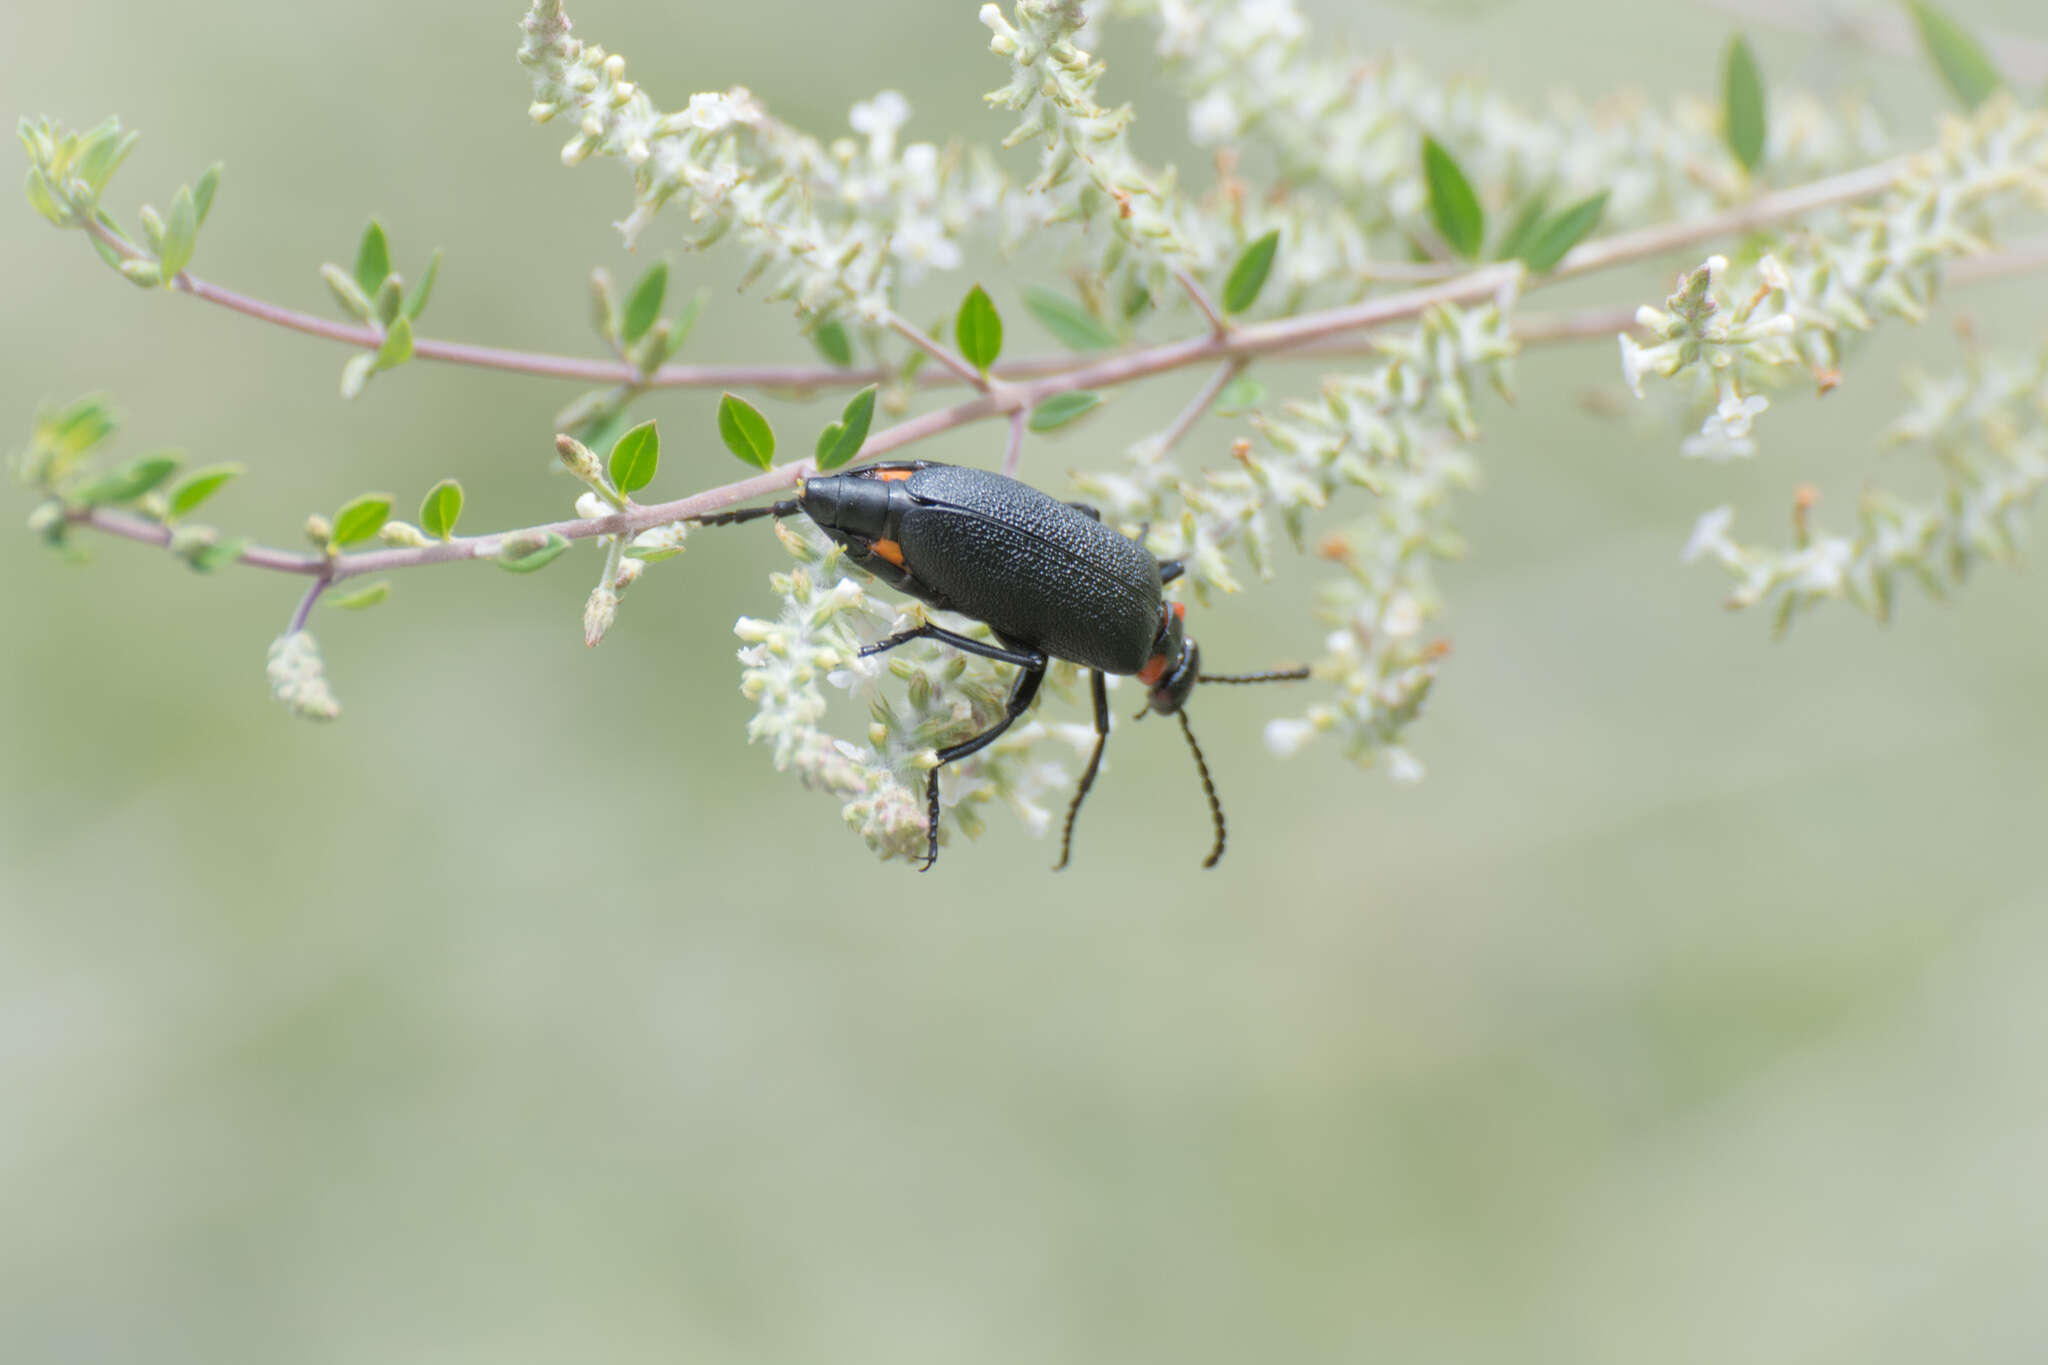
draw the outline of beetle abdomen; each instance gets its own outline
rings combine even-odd
[[[916,472],[903,487],[913,504],[903,512],[898,536],[909,573],[949,609],[982,621],[1006,639],[1082,665],[1117,674],[1133,674],[1144,666],[1160,626],[1162,591],[1157,564],[1139,545],[1081,512],[1013,479],[962,466],[934,465]]]

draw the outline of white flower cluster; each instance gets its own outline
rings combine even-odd
[[[277,638],[269,647],[267,671],[273,697],[302,718],[330,721],[339,715],[340,707],[326,680],[323,661],[315,637],[302,628]]]
[[[1686,560],[1711,559],[1737,582],[1726,605],[1740,609],[1774,601],[1781,632],[1797,612],[1825,599],[1847,600],[1881,620],[1889,618],[1901,574],[1918,582],[1937,597],[1958,586],[1981,559],[2010,563],[2017,551],[2025,513],[2048,478],[2048,358],[1974,358],[1967,374],[1940,380],[1909,373],[1905,384],[1915,403],[1888,433],[1888,443],[1926,446],[1945,484],[1941,497],[1922,504],[1872,486],[1860,496],[1855,535],[1829,535],[1812,526],[1813,493],[1804,490],[1797,505],[1795,546],[1788,550],[1738,544],[1729,536],[1734,512],[1725,506],[1701,516],[1685,553]]]
[[[778,537],[799,566],[771,577],[771,587],[784,603],[777,620],[742,618],[734,628],[741,641],[742,693],[757,706],[748,737],[769,742],[777,769],[794,769],[805,784],[840,798],[845,820],[875,851],[890,857],[921,858],[926,850],[925,782],[936,750],[986,729],[1001,716],[1016,669],[920,640],[863,660],[858,649],[906,623],[887,603],[875,600],[843,564],[843,551],[812,528],[777,522]],[[943,817],[970,836],[981,830],[980,808],[997,799],[1009,805],[1035,836],[1051,826],[1046,801],[1057,801],[1072,779],[1065,768],[1033,756],[1041,742],[1058,735],[1084,752],[1092,742],[1092,728],[1030,720],[1016,725],[988,749],[947,767],[942,781]],[[834,736],[828,728],[834,693],[867,712],[868,726],[858,742]],[[1071,694],[1074,669],[1062,663],[1047,676],[1052,689]]]
[[[1664,113],[1638,97],[1611,98],[1591,107],[1560,93],[1534,112],[1468,78],[1449,81],[1400,56],[1354,53],[1310,33],[1293,0],[1117,0],[1116,11],[1156,21],[1159,52],[1189,101],[1189,134],[1199,146],[1227,146],[1245,137],[1273,150],[1283,179],[1300,193],[1316,189],[1345,212],[1336,221],[1369,235],[1381,253],[1403,253],[1408,239],[1428,227],[1427,190],[1419,169],[1418,141],[1426,131],[1454,150],[1474,183],[1501,187],[1515,199],[1548,191],[1554,207],[1604,189],[1610,228],[1691,216],[1735,202],[1750,191],[1750,181],[1725,148],[1717,104],[1691,97]],[[1874,159],[1885,153],[1886,136],[1868,105],[1848,102],[1838,112],[1802,93],[1774,91],[1767,167],[1789,184]]]
[[[1198,597],[1239,587],[1230,559],[1238,551],[1258,574],[1268,577],[1274,525],[1301,546],[1309,519],[1349,489],[1372,494],[1375,504],[1365,518],[1325,539],[1318,549],[1347,572],[1324,591],[1321,613],[1334,627],[1314,676],[1333,685],[1334,697],[1311,706],[1303,719],[1274,722],[1267,737],[1277,751],[1290,752],[1318,733],[1340,737],[1351,757],[1364,763],[1385,751],[1392,771],[1415,776],[1420,768],[1396,743],[1421,708],[1444,650],[1424,632],[1440,607],[1429,565],[1462,549],[1447,520],[1451,496],[1475,482],[1475,466],[1454,442],[1475,437],[1470,385],[1481,376],[1505,390],[1516,348],[1503,299],[1473,310],[1437,307],[1406,333],[1376,339],[1386,360],[1368,372],[1326,378],[1317,401],[1288,402],[1275,414],[1254,417],[1264,450],[1242,441],[1235,447],[1238,468],[1187,479],[1148,442],[1132,450],[1129,472],[1077,476],[1076,485],[1118,523],[1155,522],[1147,544],[1157,553],[1186,560],[1188,581]],[[1172,522],[1158,520],[1175,500],[1186,509]]]
[[[988,154],[897,141],[910,112],[906,100],[889,90],[854,107],[852,125],[861,136],[823,144],[771,118],[759,100],[743,88],[695,94],[682,112],[664,113],[626,76],[623,58],[573,38],[558,0],[537,0],[523,25],[527,35],[519,57],[535,74],[535,121],[572,120],[577,130],[562,151],[571,166],[593,155],[621,159],[634,171],[635,207],[619,226],[629,246],[669,200],[680,199],[695,230],[690,246],[703,247],[731,231],[750,254],[748,281],[772,275],[770,298],[787,298],[820,319],[845,310],[870,323],[884,318],[893,289],[931,270],[954,270],[961,262],[959,239],[992,218],[1005,226],[1025,211]]]
[[[1698,376],[1712,410],[1684,453],[1716,459],[1755,453],[1750,423],[1768,404],[1755,390],[1804,371],[1825,389],[1834,383],[1844,335],[1871,330],[1885,314],[1919,322],[1932,302],[1943,261],[1986,252],[1998,218],[2014,204],[2048,205],[2048,116],[1999,97],[1988,101],[1973,115],[1945,120],[1938,146],[1913,160],[1878,207],[1849,211],[1843,231],[1811,233],[1785,242],[1736,279],[1720,256],[1684,276],[1663,310],[1644,307],[1637,320],[1653,337],[1647,345],[1620,337],[1623,377],[1640,397],[1647,377]]]

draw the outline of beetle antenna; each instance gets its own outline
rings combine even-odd
[[[1197,680],[1201,683],[1248,684],[1307,679],[1312,675],[1309,667],[1298,667],[1246,674],[1228,675],[1199,674]]]
[[[797,514],[801,510],[799,500],[785,500],[763,506],[711,514],[692,519],[698,524],[706,526],[738,524],[766,517],[782,518]]]
[[[1215,867],[1224,852],[1226,837],[1226,824],[1218,796],[1202,751],[1194,735],[1185,710],[1175,712],[1194,758],[1213,818],[1215,833],[1214,846],[1202,865],[1205,870]]]

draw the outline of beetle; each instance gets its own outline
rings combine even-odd
[[[938,751],[927,781],[927,855],[919,871],[930,870],[938,855],[940,769],[984,749],[1004,733],[1034,702],[1051,659],[1063,659],[1089,669],[1096,741],[1065,818],[1058,869],[1068,865],[1076,816],[1096,777],[1110,728],[1105,676],[1135,676],[1148,691],[1144,710],[1177,717],[1193,754],[1212,815],[1215,839],[1203,868],[1215,867],[1225,848],[1226,828],[1219,798],[1183,708],[1197,682],[1239,684],[1306,679],[1306,667],[1239,675],[1201,674],[1199,647],[1184,632],[1185,605],[1165,599],[1162,588],[1185,572],[1181,560],[1158,561],[1137,542],[1104,524],[1093,506],[1060,501],[1018,480],[976,468],[924,461],[878,463],[800,481],[797,498],[696,519],[707,526],[803,514],[845,549],[855,565],[930,606],[986,623],[997,639],[992,644],[927,622],[861,648],[862,658],[921,638],[1020,668],[1001,718],[983,732]]]

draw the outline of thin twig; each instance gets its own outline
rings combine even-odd
[[[985,391],[991,386],[988,377],[960,356],[899,315],[891,313],[886,321],[889,327],[931,357],[964,382]]]
[[[1227,337],[1201,336],[1106,356],[902,421],[870,436],[858,456],[864,463],[943,432],[1000,414],[1017,415],[1058,393],[1116,386],[1194,364],[1224,360],[1208,383],[1220,391],[1227,369],[1255,357],[1327,354],[1326,347],[1358,345],[1350,334],[1424,313],[1435,306],[1489,297],[1524,276],[1520,263],[1483,266],[1451,280],[1329,311],[1234,329]],[[427,545],[356,552],[329,558],[251,546],[238,561],[259,569],[325,576],[334,582],[369,573],[494,556],[511,535],[551,533],[573,541],[604,535],[630,536],[788,489],[812,466],[800,459],[755,476],[665,503],[631,506],[620,512]],[[1575,248],[1552,274],[1523,281],[1524,289],[1665,253],[1715,237],[1740,233],[1775,221],[1877,194],[1892,184],[1903,162],[1893,161],[1764,196],[1715,216],[1619,234]],[[1966,282],[2048,267],[2048,243],[2031,243],[2012,251],[1951,266],[1951,280]],[[1569,340],[1625,328],[1619,310],[1592,310],[1521,328],[1525,340]],[[165,547],[172,533],[160,524],[122,512],[92,507],[71,514],[73,524]],[[1192,403],[1182,416],[1190,426],[1202,409]]]
[[[1020,406],[1011,413],[1009,436],[1001,471],[1005,476],[1014,477],[1017,473],[1021,463],[1024,436],[1028,417],[1027,410]]]
[[[1242,358],[1232,358],[1217,367],[1158,439],[1155,449],[1161,455],[1173,449],[1204,416],[1225,387],[1250,363]]]
[[[1906,16],[1877,6],[1855,8],[1807,0],[1702,0],[1706,7],[1753,22],[1836,40],[1844,38],[1888,55],[1918,57],[1924,49],[1918,34]],[[1976,34],[2006,78],[2017,85],[2032,86],[2048,80],[2048,42],[2020,35],[1979,29]]]
[[[309,585],[293,614],[285,633],[289,635],[296,634],[304,629],[314,607],[333,579],[331,575],[322,573]]]
[[[1185,268],[1177,268],[1173,273],[1176,281],[1188,295],[1209,324],[1212,334],[1220,338],[1228,333],[1229,326],[1205,290]]]

